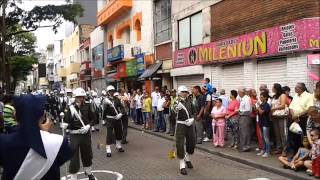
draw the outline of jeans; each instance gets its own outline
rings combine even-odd
[[[270,128],[268,127],[260,127],[262,137],[263,151],[269,154],[270,154],[270,143],[269,136]]]
[[[154,130],[157,130],[158,128],[158,114],[157,107],[152,107],[152,115],[153,117],[152,122],[154,126]]]
[[[196,137],[197,141],[198,141],[202,142],[203,136],[203,121],[201,118],[198,122],[198,120],[195,120]]]
[[[169,114],[164,114],[165,126],[166,133],[169,133],[170,131],[170,119],[168,118],[170,118]]]
[[[164,115],[163,111],[159,111],[158,113],[158,117],[157,120],[158,118],[157,125],[157,130],[164,130],[165,128],[165,124]]]
[[[136,122],[136,109],[134,108],[130,108],[130,117],[134,120],[132,121]]]
[[[150,112],[143,112],[143,119],[144,127],[146,127],[150,128],[151,126]]]
[[[139,109],[136,109],[136,123],[139,124],[143,124],[143,117],[142,113],[141,108],[137,108]]]

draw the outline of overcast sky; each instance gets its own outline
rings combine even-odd
[[[56,40],[60,40],[64,38],[65,32],[65,26],[63,23],[59,28],[57,34],[55,34],[52,30],[52,28],[41,28],[35,31],[34,32],[34,33],[37,38],[37,42],[38,50],[43,49],[45,49],[48,44],[52,43]],[[64,0],[22,0],[22,7],[26,10],[31,10],[33,7],[38,6],[44,6],[49,4],[58,5],[64,4],[67,2]],[[40,24],[42,25],[48,25],[53,24],[48,21],[49,22],[44,22]]]

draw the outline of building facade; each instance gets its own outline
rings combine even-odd
[[[153,55],[154,50],[153,33],[153,1],[123,0],[113,0],[106,2],[98,12],[97,17],[97,22],[104,32],[104,59],[105,75],[107,84],[112,84],[119,88],[134,89],[141,88],[150,92],[151,86],[151,80],[153,73],[151,75],[147,74],[143,75],[143,73],[147,71],[147,68],[152,65],[154,60]]]
[[[190,87],[197,85],[202,85],[202,80],[207,77],[211,79],[212,83],[218,90],[224,88],[228,94],[233,89],[243,86],[250,88],[258,89],[260,84],[267,84],[270,90],[275,82],[288,86],[293,90],[296,82],[305,82],[310,91],[319,77],[319,62],[313,59],[319,59],[319,7],[319,2],[310,0],[302,1],[295,0],[289,1],[270,1],[231,0],[216,1],[172,1],[173,38],[173,68],[170,75],[174,78],[174,87],[184,84]]]
[[[91,32],[94,28],[94,26],[92,25],[88,25],[84,24],[76,27],[74,31],[70,36],[66,37],[63,41],[63,52],[61,65],[58,71],[59,76],[66,79],[65,83],[67,88],[75,88],[80,86],[79,82],[80,78],[79,79],[80,71],[80,66],[81,62],[79,50],[80,44],[82,44],[85,40],[89,38]]]

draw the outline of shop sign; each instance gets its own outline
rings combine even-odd
[[[118,78],[123,78],[127,76],[126,73],[126,65],[123,61],[123,63],[119,63],[117,66],[117,74],[115,75],[117,79]]]
[[[131,47],[131,52],[132,56],[136,56],[140,54],[141,54],[141,48],[139,47],[133,47],[132,49]]]
[[[285,25],[266,29],[254,32],[244,35],[219,41],[184,49],[178,50],[174,53],[174,60],[173,65],[175,68],[193,65],[215,63],[223,61],[230,61],[239,60],[247,58],[262,57],[273,56],[296,51],[319,49],[320,37],[319,18],[312,18],[310,19],[304,19]]]
[[[93,60],[92,67],[97,71],[101,71],[101,70],[103,67],[103,43],[93,48],[92,53],[92,62]]]
[[[137,74],[137,63],[136,59],[131,60],[126,62],[126,75],[127,77],[136,76]]]
[[[308,65],[320,65],[320,54],[309,54],[311,55],[307,55]]]
[[[123,45],[119,45],[115,47],[107,50],[107,58],[108,62],[113,62],[124,58],[124,47]]]
[[[136,56],[136,61],[137,75],[140,75],[144,73],[144,54],[139,54],[137,55]]]

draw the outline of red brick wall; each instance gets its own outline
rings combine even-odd
[[[212,27],[211,31],[211,41],[215,41],[231,37],[236,36],[255,31],[275,26],[281,25],[300,19],[310,17],[320,17],[320,0],[225,0],[216,4],[211,7],[211,23]]]
[[[160,45],[155,47],[156,49],[156,60],[162,60],[171,59],[172,57],[172,53],[171,42],[169,43]]]

